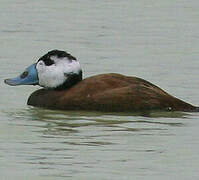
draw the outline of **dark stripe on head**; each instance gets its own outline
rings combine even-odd
[[[76,60],[76,58],[70,54],[65,51],[57,50],[54,50],[50,51],[39,59],[38,61],[42,60],[43,62],[44,60],[45,65],[49,66],[55,63],[54,62],[53,59],[52,61],[50,57],[53,56],[57,56],[57,58],[62,58],[66,57],[70,60]]]

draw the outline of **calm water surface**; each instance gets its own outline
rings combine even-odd
[[[123,114],[117,113],[109,114],[94,112],[73,112],[53,111],[26,106],[28,95],[40,87],[23,86],[19,87],[11,87],[4,84],[3,79],[14,76],[22,71],[28,65],[34,62],[49,50],[56,49],[62,49],[70,52],[79,59],[84,70],[84,77],[107,72],[115,72],[144,78],[161,87],[173,95],[193,104],[199,105],[199,83],[198,78],[199,60],[199,32],[199,0],[180,0],[166,1],[144,0],[138,1],[134,0],[96,1],[91,0],[79,1],[65,0],[56,1],[0,0],[0,33],[1,51],[0,58],[1,62],[0,81],[1,92],[0,105],[0,179],[4,180],[51,179],[55,180],[64,179],[98,179],[102,180],[161,179],[199,179],[199,113],[184,114],[180,113],[153,113],[149,116],[143,116],[139,114]]]

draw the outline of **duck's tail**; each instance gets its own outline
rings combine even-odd
[[[194,106],[194,110],[193,108],[192,112],[199,112],[199,107],[198,106]]]

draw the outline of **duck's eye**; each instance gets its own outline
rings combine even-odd
[[[41,67],[44,63],[41,61],[39,61],[38,65],[39,64]]]
[[[23,80],[26,76],[27,78],[28,72],[28,71],[24,71],[20,76]]]

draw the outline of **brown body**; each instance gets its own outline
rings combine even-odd
[[[152,110],[175,111],[198,111],[198,108],[189,104],[170,95],[158,87],[145,80],[135,77],[130,77],[119,74],[110,73],[112,74],[103,74],[90,77],[83,80],[72,87],[68,89],[64,90],[53,90],[41,89],[36,91],[32,93],[28,100],[28,105],[53,109],[68,110],[92,110],[112,112],[116,111],[118,112],[122,112],[126,111],[131,112]]]

